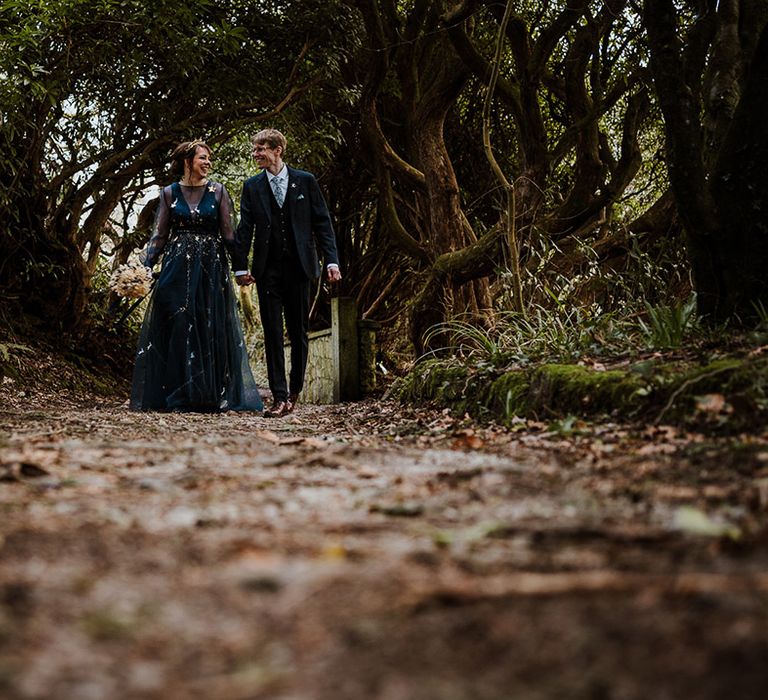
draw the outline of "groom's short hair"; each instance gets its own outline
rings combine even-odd
[[[279,146],[282,148],[282,155],[285,154],[287,146],[287,141],[284,135],[278,130],[271,128],[267,128],[258,132],[253,136],[252,141],[255,144],[265,144],[273,149]]]

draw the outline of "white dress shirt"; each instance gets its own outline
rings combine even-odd
[[[288,167],[284,164],[282,169],[277,175],[273,175],[270,171],[266,171],[269,184],[274,193],[274,188],[273,181],[277,179],[281,185],[284,197],[287,197],[288,189]]]

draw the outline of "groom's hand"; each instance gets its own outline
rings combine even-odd
[[[327,278],[329,282],[336,282],[341,280],[341,275],[340,270],[338,265],[333,264],[329,264],[327,268]]]

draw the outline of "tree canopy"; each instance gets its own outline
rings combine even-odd
[[[760,0],[553,0],[549,2],[447,0],[285,0],[261,3],[206,0],[193,4],[131,0],[61,0],[30,2],[0,1],[0,173],[6,186],[1,191],[0,289],[30,312],[56,318],[65,329],[75,329],[86,312],[90,281],[108,239],[125,254],[142,239],[134,219],[152,186],[165,180],[164,165],[171,146],[185,138],[202,136],[219,148],[231,168],[243,169],[242,137],[252,127],[277,124],[289,133],[292,155],[318,171],[336,219],[347,292],[355,296],[365,316],[391,321],[408,311],[410,343],[420,352],[429,327],[469,311],[481,323],[500,308],[526,309],[536,292],[531,280],[553,268],[562,276],[576,275],[586,259],[607,262],[673,234],[679,216],[701,310],[716,319],[746,317],[756,303],[768,303],[763,267],[768,254],[763,216],[765,76],[768,11]]]
[[[276,118],[300,95],[307,95],[334,72],[336,62],[322,58],[327,48],[344,49],[331,27],[321,20],[328,3],[312,2],[249,3],[208,0],[186,5],[162,0],[148,4],[140,0],[63,0],[52,2],[3,2],[0,6],[0,72],[3,76],[0,173],[11,186],[4,189],[0,203],[0,218],[7,226],[2,241],[2,257],[7,261],[0,272],[0,285],[9,295],[23,295],[26,306],[54,312],[68,324],[75,324],[83,314],[89,271],[81,256],[93,261],[110,217],[120,202],[144,190],[160,178],[169,149],[184,138],[204,136],[213,144],[225,142],[250,125]]]

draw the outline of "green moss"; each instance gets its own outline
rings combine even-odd
[[[742,359],[734,358],[720,359],[678,375],[666,388],[662,417],[667,422],[694,424],[698,427],[718,432],[735,432],[752,428],[765,423],[768,412],[768,359],[759,357]],[[721,395],[727,403],[721,413],[698,410],[699,400],[710,394]]]
[[[506,423],[516,416],[525,415],[528,411],[528,397],[530,385],[530,373],[525,370],[514,370],[505,373],[490,383],[488,390],[482,398],[484,406],[500,421]]]
[[[584,414],[620,412],[624,413],[636,411],[644,405],[647,388],[647,382],[637,375],[629,372],[616,370],[608,371],[597,371],[578,365],[549,364],[539,367],[532,375],[528,398],[528,408],[538,413],[563,414]]]
[[[436,401],[440,403],[449,403],[463,400],[470,373],[469,367],[459,365],[447,364],[439,360],[428,360],[418,364],[396,390],[396,394],[403,400],[414,402],[423,402]]]
[[[736,431],[764,425],[768,416],[768,357],[720,359],[703,365],[683,366],[681,362],[645,361],[625,370],[598,371],[576,364],[547,364],[535,368],[515,369],[503,373],[436,360],[432,360],[418,364],[395,393],[403,401],[414,403],[433,403],[463,413],[508,424],[516,417],[548,419],[572,415],[584,417],[609,414],[625,420],[640,418],[685,424],[696,422],[703,428],[720,431]],[[728,409],[718,416],[698,409],[699,398],[707,394],[723,394]]]
[[[647,382],[637,375],[627,372],[598,372],[576,365],[545,365],[534,370],[513,370],[500,374],[491,374],[453,364],[449,365],[433,360],[416,366],[398,394],[402,400],[416,403],[429,401],[477,416],[490,416],[505,423],[515,416],[605,412],[626,407],[639,398]]]

